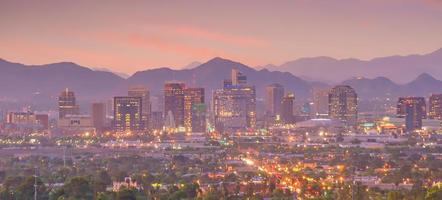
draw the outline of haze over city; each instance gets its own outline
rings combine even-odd
[[[442,0],[384,0],[202,1],[72,1],[62,0],[20,1],[0,0],[0,200],[306,200],[441,200],[442,194]]]

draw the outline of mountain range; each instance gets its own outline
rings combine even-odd
[[[144,85],[150,88],[152,95],[161,95],[164,82],[174,81],[183,82],[192,87],[205,87],[207,100],[211,97],[211,92],[222,87],[223,80],[230,77],[231,68],[237,68],[247,76],[249,84],[256,85],[258,98],[263,98],[265,86],[272,83],[278,83],[284,86],[286,91],[294,91],[297,99],[304,99],[311,98],[311,90],[316,87],[330,87],[331,85],[323,82],[308,80],[297,74],[266,69],[256,69],[237,62],[217,57],[191,68],[175,69],[164,67],[139,71],[127,78],[123,78],[109,71],[95,70],[69,62],[65,62],[42,65],[25,65],[0,59],[0,100],[45,102],[54,101],[60,92],[66,88],[72,89],[81,100],[104,100],[116,95],[125,95],[128,88],[134,85]],[[427,96],[431,93],[442,93],[442,81],[436,79],[428,73],[415,74],[415,79],[407,83],[399,84],[383,76],[371,78],[356,77],[343,81],[338,84],[347,84],[355,88],[362,100],[376,98],[396,98],[400,96]],[[428,62],[428,66],[437,66],[429,61],[423,61],[423,56],[433,61],[442,59],[442,50],[429,55],[416,57],[420,63]],[[375,61],[382,64],[381,60],[391,60],[396,58],[386,58]],[[397,70],[398,74],[404,73],[404,70]],[[399,59],[410,59],[410,57],[398,58]],[[408,70],[408,66],[406,71],[412,71],[416,68]],[[326,71],[322,73],[330,73]]]
[[[369,78],[375,78],[381,76],[387,77],[395,82],[402,83],[406,83],[412,81],[418,75],[424,73],[430,74],[442,80],[442,48],[428,54],[420,55],[396,56],[392,56],[376,58],[370,60],[348,59],[337,59],[323,56],[321,57],[301,58],[296,60],[287,62],[279,66],[271,65],[263,66],[271,70],[286,71],[301,77],[308,77],[308,79],[327,81],[335,83],[341,82],[352,77],[356,77],[361,76]]]

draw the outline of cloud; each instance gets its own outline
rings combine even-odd
[[[233,35],[229,34],[211,31],[195,27],[187,26],[180,26],[173,28],[174,32],[181,35],[188,36],[195,38],[201,38],[214,41],[223,43],[235,46],[246,47],[266,47],[270,44],[266,41],[253,37]]]
[[[181,55],[185,55],[193,57],[208,57],[216,55],[220,53],[212,49],[201,47],[193,46],[176,42],[157,36],[138,34],[131,34],[124,38],[125,42],[130,45],[145,48],[153,48],[164,52],[180,54]]]

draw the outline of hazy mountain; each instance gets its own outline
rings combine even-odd
[[[184,82],[191,87],[205,87],[207,100],[211,98],[213,90],[221,88],[224,79],[230,78],[232,68],[237,68],[247,76],[249,84],[256,86],[258,98],[262,98],[264,94],[264,87],[272,83],[278,83],[283,85],[287,91],[294,91],[298,100],[311,97],[311,88],[327,86],[325,83],[308,81],[287,72],[272,71],[265,69],[258,70],[237,62],[217,57],[191,69],[180,69],[163,68],[151,69],[137,72],[126,79],[120,77],[110,72],[97,71],[69,62],[56,63],[44,65],[26,65],[0,60],[0,99],[40,102],[53,102],[60,92],[67,87],[75,91],[79,99],[87,101],[97,99],[109,98],[116,95],[125,95],[129,87],[135,85],[144,85],[150,88],[152,95],[161,94],[165,82],[172,81]],[[442,93],[442,81],[438,80],[427,73],[423,73],[413,80],[405,84],[399,84],[385,77],[367,78],[354,78],[346,80],[341,84],[347,84],[355,88],[360,97],[364,99],[379,97],[379,98],[403,96],[427,96],[431,93]],[[322,58],[323,62],[329,58]]]
[[[123,83],[124,79],[110,72],[96,71],[78,65],[70,62],[65,62],[42,65],[26,65],[8,62],[4,60],[0,60],[0,96],[14,99],[34,101],[36,99],[41,99],[54,98],[66,87],[71,88],[80,96],[84,99],[91,99],[105,97],[111,95],[114,89]]]
[[[427,73],[423,73],[410,82],[405,84],[398,84],[385,77],[378,77],[373,79],[363,78],[354,78],[344,81],[342,84],[350,85],[356,90],[359,96],[363,99],[370,99],[378,97],[381,98],[389,97],[392,98],[396,98],[400,96],[421,96],[426,97],[433,93],[442,93],[442,81],[436,79]]]
[[[328,80],[338,82],[345,80],[351,77],[356,77],[361,76],[371,78],[382,76],[386,77],[398,83],[405,83],[415,78],[417,74],[426,73],[431,74],[437,78],[442,80],[442,49],[440,49],[431,53],[423,55],[393,56],[377,58],[367,61],[355,59],[342,59],[340,60],[328,57],[321,57],[303,58],[288,62],[279,66],[271,68],[272,70],[286,71],[296,75],[310,77],[316,80]]]

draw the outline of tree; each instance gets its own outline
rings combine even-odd
[[[405,197],[404,196],[400,191],[392,191],[388,192],[387,196],[387,200],[401,200]]]
[[[137,191],[134,189],[124,188],[120,190],[117,194],[117,200],[136,200],[136,195]]]
[[[69,198],[78,199],[93,199],[93,191],[91,186],[88,180],[84,177],[73,177],[63,188],[67,197]]]
[[[16,191],[16,195],[18,199],[33,199],[34,195],[34,190],[35,178],[33,177],[29,177],[23,181],[18,187]],[[46,199],[47,197],[47,192],[46,188],[40,178],[37,178],[37,190],[38,198],[41,199]]]
[[[99,192],[103,192],[107,190],[106,189],[107,186],[112,184],[112,181],[109,174],[104,170],[100,170],[93,178],[93,189],[95,193]]]
[[[429,189],[426,194],[425,199],[426,200],[438,200],[442,199],[442,188],[438,187],[433,187]]]

